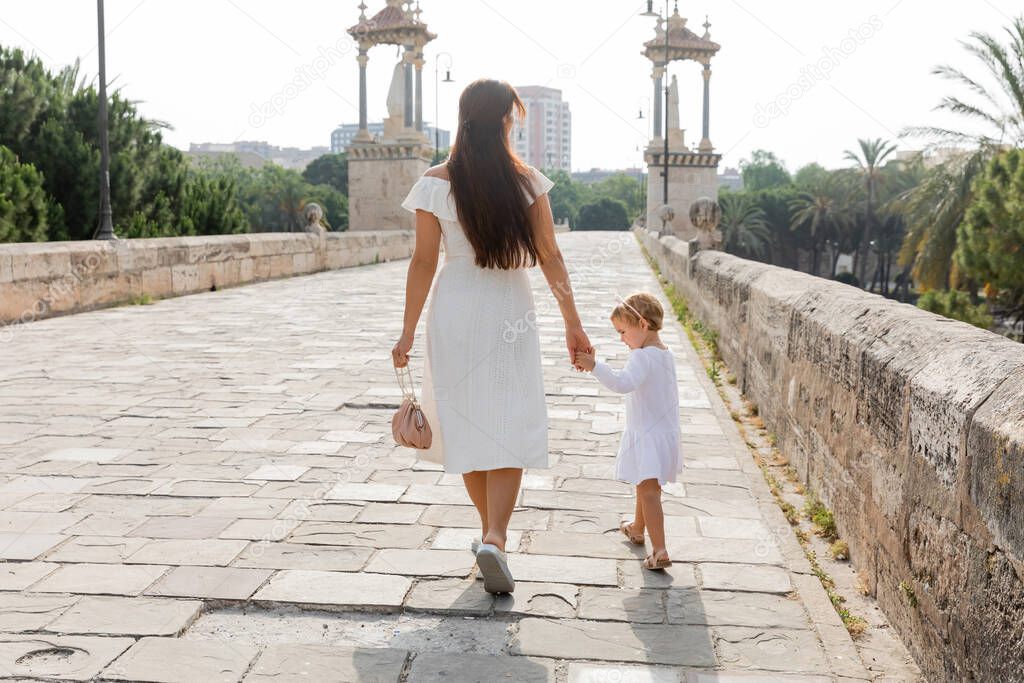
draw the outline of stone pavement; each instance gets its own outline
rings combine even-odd
[[[643,551],[630,546],[617,530],[634,507],[630,487],[611,479],[624,401],[568,365],[559,315],[538,268],[531,271],[537,303],[539,325],[549,406],[551,469],[526,472],[510,545],[516,592],[496,599],[482,591],[468,546],[479,521],[460,482],[391,443],[390,418],[399,395],[388,353],[400,329],[407,262],[399,261],[28,323],[0,348],[0,634],[0,677],[161,681],[366,681],[599,681],[826,680],[867,678],[867,673],[678,323],[669,318],[663,337],[677,355],[686,468],[681,482],[665,490],[666,523],[674,566],[663,574],[640,570]],[[601,356],[620,366],[627,352],[606,320],[616,295],[643,288],[665,298],[631,233],[560,234],[586,328]],[[423,324],[411,360],[418,380],[422,370]]]

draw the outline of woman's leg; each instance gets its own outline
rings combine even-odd
[[[487,475],[487,471],[471,471],[463,474],[464,483],[468,494],[477,510],[481,520],[481,539],[486,535],[489,527],[488,522]]]
[[[661,500],[661,488],[657,479],[646,479],[638,485],[638,499],[641,503],[646,527],[652,543],[652,553],[655,559],[663,555],[667,556],[664,527],[664,518]]]
[[[486,497],[488,528],[482,542],[492,544],[504,552],[508,525],[519,493],[523,469],[519,468],[503,468],[487,471]]]

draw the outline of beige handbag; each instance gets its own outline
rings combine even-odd
[[[392,418],[392,431],[395,442],[402,446],[419,449],[427,449],[431,446],[432,436],[430,427],[419,403],[416,398],[412,383],[412,375],[408,365],[404,368],[408,376],[408,387],[399,368],[395,367],[396,376],[403,393],[403,400],[400,406]]]

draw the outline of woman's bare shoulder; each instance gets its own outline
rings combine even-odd
[[[450,180],[446,162],[428,169],[424,174],[426,176],[439,178],[445,180]]]

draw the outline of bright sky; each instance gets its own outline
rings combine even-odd
[[[702,34],[705,12],[710,13],[712,39],[723,47],[712,63],[710,134],[725,166],[734,166],[758,147],[773,150],[793,170],[813,160],[830,167],[845,165],[841,155],[861,137],[895,138],[904,125],[951,122],[930,111],[951,88],[929,70],[946,62],[980,73],[958,42],[974,30],[1000,34],[1020,8],[1016,0],[985,0],[970,5],[949,0],[866,0],[840,2],[700,0],[678,4],[691,29]],[[328,145],[331,130],[339,123],[358,121],[358,71],[354,48],[344,30],[358,21],[358,1],[316,0],[106,0],[107,76],[148,116],[172,124],[165,140],[185,150],[190,143],[261,139],[280,146]],[[427,46],[424,73],[424,119],[433,121],[436,101],[442,128],[453,128],[461,88],[479,76],[506,80],[515,85],[544,85],[561,89],[573,115],[572,170],[639,166],[649,133],[650,64],[640,53],[643,42],[653,37],[654,19],[637,15],[647,3],[627,0],[421,0],[422,18],[439,37]],[[0,19],[0,44],[32,50],[53,68],[82,59],[82,72],[92,78],[97,70],[95,3],[81,0],[6,1]],[[679,80],[681,120],[689,144],[700,138],[702,83],[698,65],[676,63],[669,69]],[[369,52],[369,118],[380,121],[398,48],[380,45]],[[452,83],[441,83],[439,99],[434,96],[435,57],[450,54]],[[273,100],[282,104],[268,117],[253,116],[254,111]],[[297,78],[309,85],[285,98],[285,89]],[[368,0],[368,17],[384,6],[384,0]],[[449,58],[441,56],[441,79]],[[901,148],[920,146],[904,140]]]

